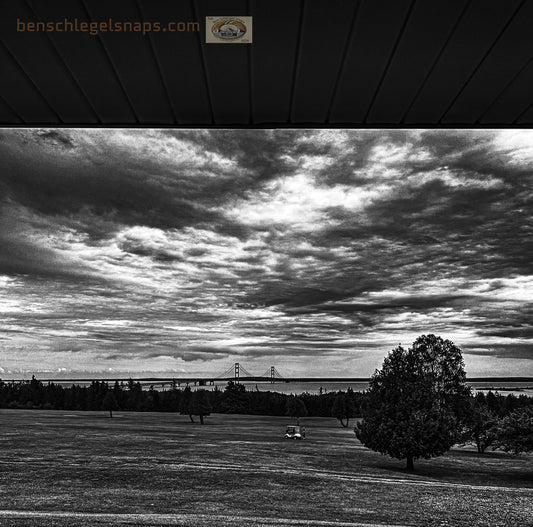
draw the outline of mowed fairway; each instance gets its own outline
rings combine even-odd
[[[470,448],[456,449],[441,458],[418,462],[416,473],[405,473],[403,463],[367,450],[355,439],[352,427],[343,430],[335,419],[305,418],[308,438],[304,441],[284,440],[283,434],[289,418],[233,415],[211,415],[204,426],[190,423],[186,416],[161,413],[118,413],[111,419],[103,413],[59,411],[0,410],[0,526],[161,525],[298,525],[499,526],[533,526],[533,456],[514,457],[501,453],[477,454]]]

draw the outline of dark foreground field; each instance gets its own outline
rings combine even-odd
[[[416,474],[403,471],[404,464],[367,450],[358,443],[351,429],[342,429],[334,419],[305,418],[308,436],[304,442],[282,439],[288,418],[224,415],[210,416],[203,427],[175,414],[119,413],[112,420],[101,413],[0,410],[0,526],[173,525],[219,526],[223,525],[418,526],[533,526],[533,457],[514,458],[498,452],[480,456],[471,449],[457,449],[442,458],[418,462]]]

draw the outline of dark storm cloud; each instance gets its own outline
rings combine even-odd
[[[96,147],[74,139],[72,131],[41,130],[27,134],[2,132],[6,147],[0,150],[0,213],[5,217],[0,226],[0,235],[4,248],[0,257],[0,265],[5,273],[77,276],[84,274],[82,262],[62,262],[56,251],[48,250],[38,241],[34,244],[12,236],[8,225],[16,221],[22,207],[32,215],[34,225],[44,216],[52,229],[56,221],[58,227],[66,227],[89,237],[89,242],[97,244],[109,237],[126,225],[142,225],[163,229],[193,226],[209,229],[234,237],[246,237],[249,229],[203,204],[201,196],[207,201],[219,194],[218,184],[205,184],[206,180],[218,181],[216,176],[205,177],[207,159],[199,159],[196,164],[191,164],[184,155],[182,162],[169,169],[145,155],[123,156],[119,147],[114,151],[103,143],[97,143]],[[130,253],[151,256],[160,261],[180,260],[178,256],[163,251],[155,251],[130,244]],[[228,186],[243,187],[228,178]],[[57,148],[65,150],[65,154],[58,158]]]
[[[36,241],[32,242],[2,231],[0,226],[0,275],[4,274],[9,276],[24,275],[53,280],[58,278],[76,282],[91,282],[105,280],[97,271],[78,259],[67,256],[47,247],[43,244]]]
[[[233,160],[243,170],[243,178],[238,182],[233,179],[221,179],[212,183],[212,188],[217,194],[232,195],[241,195],[268,181],[287,174],[294,169],[295,163],[287,156],[292,153],[294,141],[297,136],[293,131],[243,130],[226,130],[222,133],[212,133],[204,131],[190,132],[191,140],[201,145],[202,148]],[[177,132],[176,137],[182,137],[181,133]]]
[[[231,355],[235,354],[234,350],[213,349],[209,347],[187,350],[143,351],[138,353],[106,354],[101,356],[102,360],[115,361],[119,359],[130,359],[134,357],[144,361],[151,359],[161,358],[179,359],[185,362],[202,361],[211,361],[217,359],[226,359]]]
[[[96,166],[76,167],[76,161],[61,168],[43,165],[37,168],[25,165],[18,160],[13,164],[0,157],[5,169],[2,173],[4,196],[38,213],[50,216],[63,215],[72,226],[82,230],[95,239],[104,238],[116,231],[117,226],[142,224],[158,228],[182,228],[188,225],[203,224],[212,224],[219,225],[227,222],[221,215],[208,210],[200,204],[194,204],[177,195],[169,194],[168,189],[157,181],[151,180],[141,173],[137,175],[129,174],[128,167]]]
[[[62,147],[71,148],[75,145],[68,135],[58,130],[38,130],[35,134],[38,138],[44,141]]]
[[[256,361],[276,356],[304,368],[324,357],[337,368],[357,358],[367,373],[377,367],[388,346],[434,330],[461,340],[470,358],[525,359],[531,339],[529,292],[533,291],[533,133],[496,131],[290,131],[251,130],[189,131],[59,130],[2,130],[0,141],[0,288],[5,288],[0,307],[10,320],[6,330],[12,349],[43,350],[32,360],[48,360],[61,366],[61,356],[72,353],[89,369],[105,358],[107,364],[125,364],[131,359],[145,370],[148,364],[211,363],[218,365],[234,359]]]
[[[383,237],[408,243],[412,239],[439,240],[436,247],[426,251],[429,256],[447,250],[446,261],[459,260],[469,266],[466,272],[473,275],[479,267],[485,275],[500,276],[504,273],[528,273],[531,269],[531,260],[527,255],[533,252],[532,225],[530,212],[533,207],[533,194],[517,195],[515,188],[489,189],[448,189],[444,183],[439,181],[429,183],[398,197],[376,203],[368,212],[371,223]]]
[[[336,300],[348,297],[353,296],[353,292],[346,291],[342,292],[337,291],[307,288],[294,290],[289,296],[269,299],[264,304],[268,306],[273,305],[278,305],[282,304],[288,306],[294,307],[310,305],[325,301],[326,300]]]
[[[184,133],[181,137],[183,151],[173,167],[157,159],[157,150],[152,157],[143,151],[127,156],[122,150],[126,149],[120,144],[114,149],[102,142],[95,145],[78,142],[77,149],[73,148],[75,140],[66,133],[50,130],[14,138],[9,147],[0,151],[0,162],[3,167],[0,177],[0,185],[4,197],[47,216],[62,215],[75,227],[98,239],[106,236],[115,231],[118,225],[146,225],[158,228],[182,228],[189,225],[200,225],[239,237],[245,236],[248,231],[245,227],[212,210],[209,205],[219,202],[227,195],[242,194],[252,185],[266,177],[263,172],[267,171],[271,178],[278,175],[282,162],[275,162],[275,153],[268,154],[268,149],[260,149],[261,141],[258,137],[248,143],[244,137],[241,154],[236,156],[239,163],[225,168],[223,163],[218,167],[211,157],[226,143],[230,145],[239,143],[239,137],[227,138],[223,141],[212,140],[212,151],[207,137]],[[43,147],[38,143],[50,144],[68,147],[69,152],[58,160],[56,152]],[[248,173],[257,162],[258,167],[269,165],[269,170],[260,168],[258,172]],[[187,151],[197,154],[198,158],[191,161]]]
[[[144,244],[141,240],[130,239],[126,239],[119,243],[119,246],[123,251],[134,255],[151,257],[158,261],[167,262],[180,261],[184,260],[183,256],[168,251],[164,249],[148,246]]]
[[[513,327],[509,327],[498,329],[488,330],[484,330],[480,332],[481,335],[489,337],[519,338],[529,339],[533,339],[533,324],[528,326]]]
[[[333,302],[325,304],[317,304],[313,306],[317,312],[324,311],[335,311],[351,313],[372,312],[384,310],[390,311],[407,310],[414,310],[422,312],[440,307],[456,306],[457,305],[464,307],[470,305],[478,305],[483,302],[483,298],[465,295],[429,295],[425,296],[412,296],[379,302],[371,303],[341,303]]]
[[[530,360],[533,359],[533,345],[530,343],[510,343],[508,344],[503,343],[480,349],[472,349],[466,345],[465,352],[471,355],[475,355],[500,358],[505,359],[526,359]]]
[[[432,258],[447,264],[463,263],[467,274],[482,276],[498,276],[511,273],[528,273],[531,269],[530,253],[533,249],[533,225],[531,213],[533,206],[533,192],[531,186],[532,163],[510,163],[508,151],[494,153],[489,134],[479,142],[472,133],[428,132],[418,142],[411,140],[413,148],[429,150],[431,156],[423,161],[415,160],[406,163],[405,159],[391,164],[403,167],[400,176],[392,184],[398,188],[394,194],[376,198],[366,208],[364,213],[351,211],[343,207],[333,207],[327,210],[332,225],[314,237],[314,244],[334,246],[340,243],[369,243],[377,238],[414,249],[421,259]],[[372,180],[367,185],[375,185],[376,181]]]

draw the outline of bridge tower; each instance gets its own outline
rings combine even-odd
[[[234,374],[236,382],[238,382],[240,374],[240,366],[239,362],[236,362],[234,366]]]
[[[270,369],[270,378],[271,378],[270,382],[273,383],[275,382],[275,366],[271,366]]]

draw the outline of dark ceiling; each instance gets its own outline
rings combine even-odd
[[[506,126],[533,125],[533,0],[103,0],[0,0],[0,64],[0,123],[6,125],[53,125],[278,126]],[[135,33],[17,32],[17,19],[25,21],[138,21],[199,21],[201,33]],[[205,44],[205,15],[224,16],[253,15],[253,44]]]

